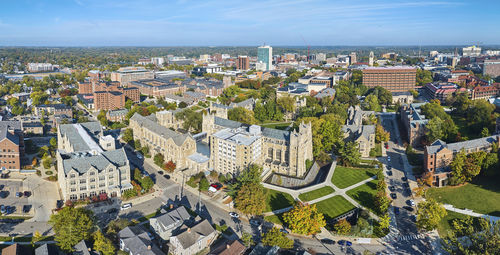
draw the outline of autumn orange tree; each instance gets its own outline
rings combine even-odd
[[[301,203],[299,203],[294,206],[294,208],[288,212],[284,213],[283,218],[286,223],[287,223],[289,228],[295,233],[307,235],[315,234],[321,232],[321,228],[325,226],[326,222],[322,213],[318,212],[316,205],[312,205]]]

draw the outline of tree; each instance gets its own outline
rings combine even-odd
[[[150,176],[144,176],[146,177],[142,178],[140,183],[142,188],[147,191],[149,191],[154,185],[154,183]]]
[[[387,196],[385,190],[381,191],[378,191],[375,196],[374,200],[374,204],[377,210],[378,214],[385,214],[387,211],[391,202],[391,201]]]
[[[346,235],[350,233],[351,229],[351,225],[346,219],[342,219],[338,221],[337,221],[334,226],[334,230],[335,230],[337,234],[342,235]]]
[[[56,148],[57,146],[57,139],[53,137],[49,140],[49,143],[52,148]]]
[[[262,167],[259,166],[255,164],[251,164],[246,170],[241,172],[238,176],[236,180],[233,184],[229,185],[229,189],[227,193],[229,195],[233,197],[233,198],[236,197],[238,191],[243,185],[250,184],[260,184],[261,180],[260,178],[262,171]]]
[[[258,215],[262,213],[265,209],[267,204],[262,201],[266,201],[267,197],[267,192],[261,184],[257,183],[247,183],[240,187],[237,193],[235,200],[235,207],[242,212],[246,214],[253,215]]]
[[[442,241],[442,248],[450,254],[500,254],[500,223],[493,221],[483,218],[473,218],[467,215],[465,219],[454,219],[451,225],[451,230],[448,234]]]
[[[435,118],[430,119],[427,124],[426,126],[427,130],[426,134],[428,141],[432,143],[433,142],[444,137],[443,126],[444,122],[438,117],[433,117]]]
[[[432,72],[418,68],[417,70],[416,81],[417,85],[420,86],[424,86],[424,85],[433,81],[432,74]]]
[[[430,198],[425,201],[419,203],[417,213],[417,220],[416,224],[418,228],[423,230],[430,231],[434,230],[438,225],[442,219],[447,215],[447,211],[442,205],[431,198]]]
[[[209,183],[206,177],[203,174],[203,176],[200,180],[199,185],[199,189],[200,191],[204,191],[208,190],[209,186]]]
[[[93,236],[94,242],[93,246],[94,250],[100,252],[100,254],[107,255],[111,255],[115,254],[116,249],[111,240],[105,237],[101,231],[96,231]]]
[[[486,137],[490,136],[490,133],[488,128],[486,127],[484,127],[481,132],[481,137]]]
[[[390,224],[390,217],[388,213],[386,213],[380,217],[378,218],[380,219],[379,224],[379,228],[383,230],[385,230],[389,228]]]
[[[163,154],[159,153],[157,153],[156,155],[155,153],[154,159],[154,163],[159,166],[162,167],[164,162],[164,158]]]
[[[267,113],[265,107],[259,102],[257,102],[254,108],[254,118],[261,122],[262,122],[269,119],[268,118]]]
[[[383,125],[377,124],[376,126],[375,139],[376,143],[385,142],[389,141],[390,137],[390,133],[386,131],[385,130],[382,126]]]
[[[286,97],[281,97],[277,99],[277,103],[285,112],[292,113],[295,111],[295,98],[288,96],[284,96]]]
[[[130,128],[129,128],[125,130],[123,135],[122,138],[125,141],[123,142],[130,143],[132,140],[133,142],[134,137],[133,134],[133,130]]]
[[[373,94],[369,94],[365,99],[362,106],[365,110],[376,111],[381,111],[381,107],[379,102],[377,96]]]
[[[31,243],[33,247],[37,242],[41,240],[42,236],[42,235],[38,230],[34,232],[32,238]]]
[[[492,176],[496,175],[500,167],[498,163],[499,161],[497,153],[488,153],[483,161],[481,168],[482,168],[482,173],[487,176]]]
[[[165,163],[163,168],[168,172],[171,173],[176,169],[176,164],[172,161],[171,160]]]
[[[98,115],[97,118],[100,122],[102,126],[108,126],[108,124],[109,124],[107,119],[106,114],[107,111],[105,110],[101,110]]]
[[[281,232],[278,228],[274,227],[266,233],[262,235],[262,243],[267,246],[278,246],[283,249],[289,249],[293,247],[293,245],[294,241],[288,238],[287,238],[286,234]]]
[[[82,240],[89,240],[94,226],[93,212],[83,208],[65,207],[56,214],[51,215],[49,222],[53,227],[55,234],[55,240],[61,249],[68,252],[72,250],[75,245]]]
[[[321,228],[325,226],[326,222],[322,213],[318,212],[316,205],[312,205],[299,203],[294,206],[293,209],[283,214],[283,218],[285,222],[291,230],[295,233],[307,235],[315,234],[321,232]]]
[[[357,143],[352,141],[350,141],[341,146],[339,146],[338,153],[341,161],[344,166],[351,166],[359,164],[361,155],[359,151],[359,147]]]
[[[51,167],[52,163],[52,158],[48,156],[44,158],[43,158],[42,162],[43,166],[45,169],[49,169]]]
[[[241,107],[236,107],[229,110],[228,111],[228,119],[231,120],[241,122],[247,124],[255,124],[257,123],[254,117],[254,116],[253,112],[245,108]]]
[[[254,239],[253,241],[252,235],[246,232],[243,232],[241,237],[241,241],[242,240],[244,245],[247,247],[249,247],[253,245],[254,243]]]
[[[201,132],[202,122],[202,114],[201,112],[197,112],[190,108],[187,108],[175,114],[175,118],[183,121],[182,126],[183,124],[183,128],[189,131],[194,131],[192,132],[197,133]]]

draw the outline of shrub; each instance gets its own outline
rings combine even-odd
[[[47,175],[51,175],[54,173],[51,171],[46,171],[45,174]]]

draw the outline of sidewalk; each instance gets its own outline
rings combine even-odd
[[[500,217],[496,216],[489,215],[485,214],[477,213],[472,210],[468,209],[462,209],[456,208],[452,205],[448,204],[444,204],[444,208],[450,211],[451,211],[474,217],[478,217],[490,219],[490,221],[495,221],[495,222],[500,220]]]

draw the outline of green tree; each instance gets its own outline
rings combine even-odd
[[[388,213],[386,213],[380,217],[378,218],[380,219],[379,224],[379,228],[383,230],[385,230],[389,228],[390,224],[390,217]]]
[[[154,183],[150,176],[144,176],[146,177],[142,178],[140,184],[143,189],[147,191],[149,191],[154,185]]]
[[[262,167],[259,166],[255,164],[252,164],[245,170],[240,173],[236,179],[234,183],[229,185],[227,194],[233,197],[233,198],[236,197],[238,191],[243,185],[250,184],[260,184],[261,180],[260,178],[262,171]]]
[[[250,246],[254,245],[255,242],[254,241],[251,234],[247,233],[248,232],[243,232],[241,238],[241,239],[243,243],[246,247],[250,247]]]
[[[434,230],[439,224],[443,218],[447,215],[447,211],[442,205],[431,198],[430,198],[425,201],[419,203],[417,213],[417,220],[416,224],[418,228],[423,230],[430,231]]]
[[[202,124],[202,114],[201,112],[197,112],[191,109],[192,108],[188,108],[176,113],[175,115],[176,119],[182,120],[183,122],[182,124],[184,129],[197,133],[201,132]]]
[[[267,113],[265,108],[261,103],[257,102],[254,108],[254,118],[262,122],[269,119],[268,118]]]
[[[481,168],[482,173],[487,176],[493,176],[497,174],[500,169],[500,167],[498,163],[499,161],[497,153],[488,153],[482,163]]]
[[[159,153],[157,153],[157,155],[156,153],[154,157],[153,160],[154,158],[154,163],[159,166],[162,167],[164,162],[164,158],[163,154]]]
[[[322,213],[318,212],[316,205],[312,205],[299,203],[294,206],[293,209],[283,214],[283,218],[285,222],[292,231],[292,232],[300,234],[307,235],[315,234],[321,232],[321,228],[325,226],[326,222]]]
[[[206,177],[204,175],[200,180],[199,185],[199,189],[200,191],[204,191],[208,190],[209,186],[209,183]]]
[[[237,193],[235,200],[235,207],[242,212],[248,215],[258,215],[262,213],[265,209],[267,204],[262,201],[266,201],[267,197],[267,193],[263,186],[259,183],[251,183],[253,182],[242,185]]]
[[[488,128],[486,127],[484,127],[481,132],[481,137],[486,137],[490,136],[490,133]]]
[[[432,74],[432,72],[418,68],[417,71],[416,80],[417,86],[424,86],[424,85],[433,81]]]
[[[289,249],[293,247],[293,240],[287,238],[286,234],[281,232],[278,228],[274,227],[266,233],[262,235],[262,243],[267,246],[278,246],[283,249]]]
[[[375,139],[376,143],[387,142],[389,141],[390,137],[390,133],[386,131],[385,130],[382,126],[383,125],[377,124],[376,126]]]
[[[377,96],[373,94],[369,94],[365,99],[362,106],[365,110],[376,111],[381,111],[381,107],[379,102]]]
[[[123,134],[122,138],[126,143],[130,143],[134,139],[133,134],[133,130],[130,128],[129,128],[125,130]]]
[[[359,164],[361,155],[359,151],[358,145],[356,142],[350,141],[341,146],[339,146],[338,150],[338,154],[343,165],[346,166],[351,166]]]
[[[464,150],[463,149],[457,153],[450,164],[452,177],[450,181],[450,184],[455,185],[464,183],[466,181],[465,172],[465,164],[467,157],[467,156]]]
[[[254,116],[253,112],[245,108],[241,107],[236,107],[229,110],[228,111],[228,119],[231,120],[241,122],[247,124],[255,124],[257,123],[254,117]]]
[[[49,140],[50,147],[51,146],[53,148],[57,148],[57,139],[53,137]]]
[[[116,249],[111,240],[105,237],[101,231],[96,231],[93,236],[94,242],[93,246],[94,250],[100,252],[100,254],[107,255],[114,255],[116,250]]]
[[[442,239],[442,248],[450,254],[500,254],[500,223],[493,221],[483,218],[472,218],[468,215],[466,218],[453,220],[451,230],[446,237]],[[464,242],[464,236],[467,236],[467,242]]]
[[[438,117],[436,117],[429,120],[426,126],[427,131],[426,134],[428,141],[432,143],[433,142],[439,139],[442,139],[444,135],[443,129],[444,122]]]
[[[281,97],[277,99],[277,103],[285,112],[292,113],[295,111],[295,98],[288,96],[284,96],[286,97]]]
[[[377,210],[377,213],[381,215],[386,213],[390,205],[391,201],[387,196],[385,190],[381,191],[378,191],[375,196],[374,199],[374,204]]]
[[[70,252],[76,244],[82,240],[89,240],[94,226],[93,212],[83,208],[65,207],[57,213],[50,216],[49,222],[53,227],[55,234],[55,240],[60,248],[65,251]]]
[[[52,165],[52,158],[47,156],[48,157],[43,158],[42,163],[42,164],[45,169],[49,169]]]
[[[346,219],[342,219],[338,221],[334,224],[334,229],[337,234],[342,235],[346,235],[350,233],[351,229],[351,225]]]

